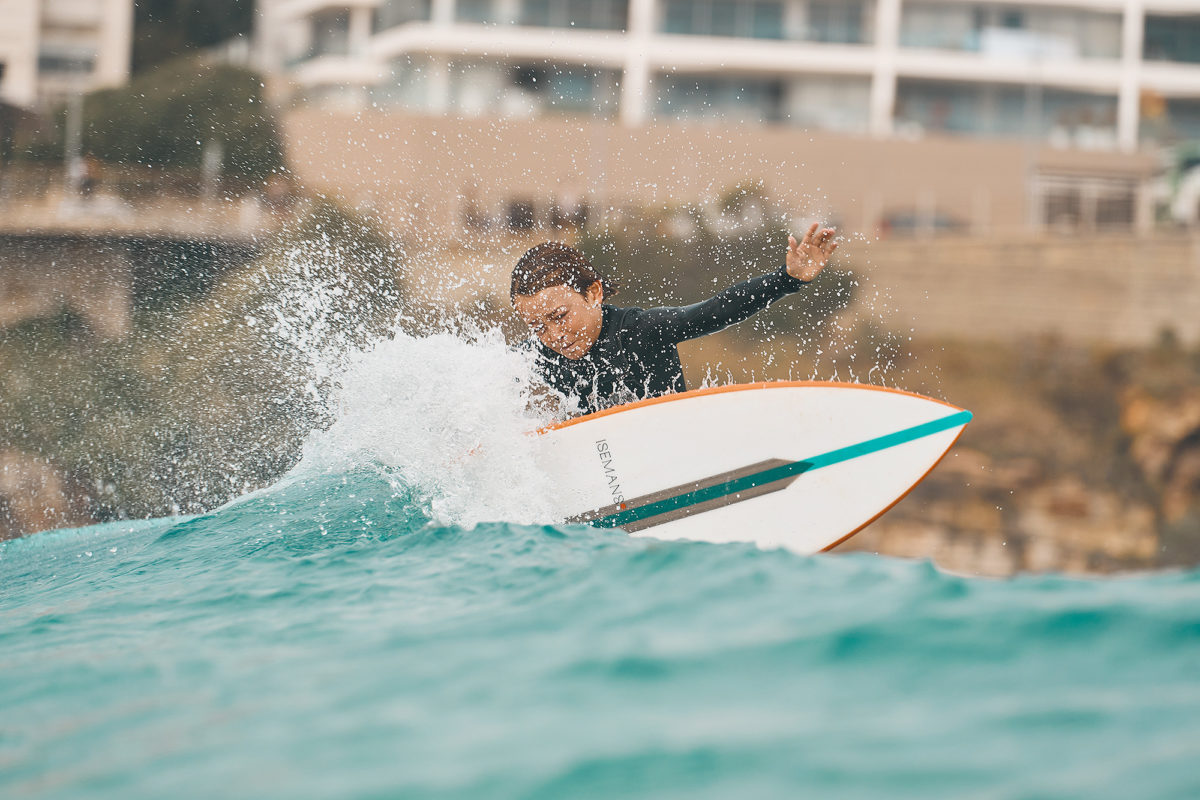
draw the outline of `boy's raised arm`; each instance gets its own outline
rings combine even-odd
[[[802,284],[811,281],[821,272],[837,245],[833,240],[835,232],[832,228],[820,229],[815,222],[799,242],[791,235],[784,267],[725,289],[710,299],[687,306],[651,308],[641,313],[635,322],[640,334],[678,343],[714,332],[746,319],[782,297],[799,289]]]

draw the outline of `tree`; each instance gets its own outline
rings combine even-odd
[[[126,86],[94,92],[84,97],[82,150],[108,163],[134,164],[161,168],[198,169],[206,143],[219,142],[224,154],[222,173],[226,179],[245,184],[260,182],[284,167],[283,151],[273,115],[266,105],[258,74],[232,65],[208,63],[197,55],[165,64],[138,76]],[[60,111],[17,147],[19,156],[32,160],[56,162],[62,159],[65,112]]]
[[[193,50],[218,44],[238,35],[248,35],[253,28],[254,0],[138,0],[135,6],[133,57],[132,70],[137,74],[186,54]]]

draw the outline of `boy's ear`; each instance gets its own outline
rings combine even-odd
[[[595,281],[589,286],[586,294],[586,298],[589,304],[596,305],[600,303],[603,299],[603,287],[600,281]]]

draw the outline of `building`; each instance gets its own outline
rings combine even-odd
[[[632,127],[657,118],[723,118],[890,138],[917,138],[931,132],[978,137],[1037,138],[1063,148],[1133,151],[1144,145],[1200,137],[1200,3],[1195,0],[718,0],[260,0],[259,46],[267,71],[286,73],[299,101],[475,116],[527,117],[569,113],[616,119]]]
[[[410,204],[440,204],[448,226],[468,192],[524,208],[528,199],[583,192],[601,204],[696,201],[744,178],[761,179],[787,205],[802,199],[774,175],[771,164],[833,162],[822,188],[831,213],[864,231],[1148,230],[1155,220],[1154,157],[1160,144],[1200,137],[1200,4],[1193,0],[1020,0],[1014,4],[961,0],[259,0],[258,57],[299,109],[289,124],[305,178],[344,194],[368,197],[407,192]],[[458,177],[463,164],[488,163],[486,175]],[[442,179],[420,192],[421,169]],[[708,179],[689,186],[683,176],[698,168]],[[399,185],[405,159],[420,166]],[[625,168],[628,158],[641,165],[634,175]],[[433,128],[455,139],[439,144]],[[517,217],[501,208],[492,217]],[[725,158],[733,141],[738,158]]]
[[[135,0],[0,0],[0,18],[5,22],[0,28],[0,102],[27,108],[54,103],[73,93],[122,84],[129,77]]]

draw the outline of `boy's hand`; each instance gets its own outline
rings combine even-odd
[[[829,227],[818,231],[819,223],[813,223],[801,241],[797,242],[794,236],[789,235],[789,244],[786,260],[786,268],[789,275],[803,281],[811,281],[819,274],[838,245],[834,240],[835,230]]]

